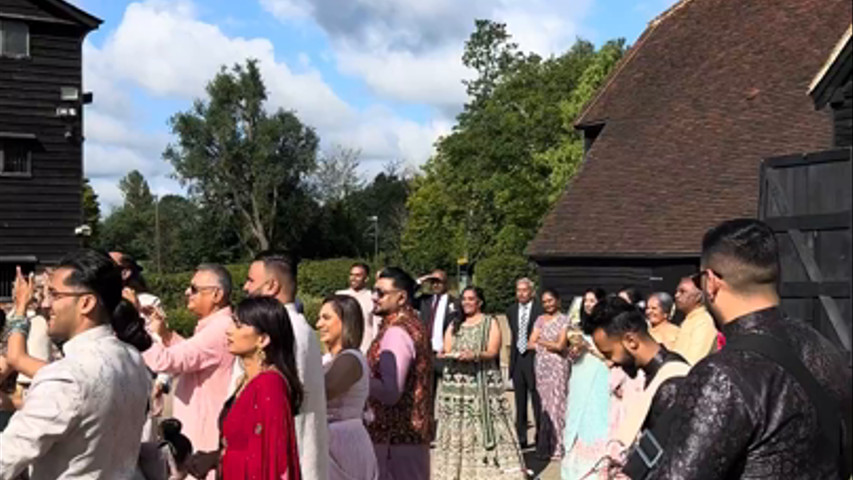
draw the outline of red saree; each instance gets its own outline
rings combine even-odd
[[[281,375],[272,371],[266,371],[256,376],[233,402],[222,423],[222,439],[223,453],[220,472],[222,480],[301,480],[297,445],[287,383]]]

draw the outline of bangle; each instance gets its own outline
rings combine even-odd
[[[28,335],[30,324],[29,320],[25,315],[12,314],[7,317],[7,324],[5,328],[6,332],[6,336],[10,335],[17,332],[22,334],[26,337]]]

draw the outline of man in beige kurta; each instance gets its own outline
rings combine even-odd
[[[680,327],[680,331],[673,350],[681,355],[693,366],[706,356],[716,350],[717,330],[711,316],[702,303],[702,293],[694,284],[690,276],[681,279],[675,294],[676,308],[685,314],[685,318]]]

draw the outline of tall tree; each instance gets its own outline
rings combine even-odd
[[[595,80],[604,76],[587,73],[590,68],[605,76],[624,51],[624,42],[616,42],[597,52],[590,42],[579,40],[564,55],[543,59],[535,54],[520,54],[502,24],[479,20],[467,44],[463,62],[478,70],[478,77],[467,84],[470,100],[459,115],[452,133],[437,141],[436,154],[426,163],[407,204],[409,216],[402,237],[402,251],[416,270],[441,265],[449,268],[458,257],[465,256],[472,262],[496,254],[520,254],[533,236],[549,207],[565,186],[580,158],[576,155],[552,153],[556,149],[571,150],[575,145],[563,146],[566,141],[575,139],[567,128],[574,122],[565,117],[570,105],[584,105],[597,87]]]
[[[324,204],[333,201],[341,201],[362,187],[362,183],[357,171],[360,164],[360,150],[347,148],[337,145],[330,150],[321,154],[318,160],[318,165],[314,177],[314,188],[319,201]]]
[[[119,185],[123,198],[123,204],[113,210],[103,223],[100,235],[100,245],[107,250],[119,250],[143,259],[152,258],[154,250],[154,200],[147,182],[140,172],[133,170],[120,180]]]
[[[313,129],[303,124],[293,112],[280,109],[271,114],[266,111],[267,91],[255,60],[248,60],[245,66],[236,65],[229,71],[224,66],[208,85],[206,101],[197,100],[189,111],[174,115],[170,120],[172,131],[178,138],[177,144],[169,144],[163,157],[171,162],[179,179],[203,205],[223,213],[236,212],[235,224],[239,225],[239,232],[250,253],[276,246],[281,224],[291,218],[280,214],[289,205],[292,196],[297,196],[306,188],[305,181],[316,165],[318,138]]]

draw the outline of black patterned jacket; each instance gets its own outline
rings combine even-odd
[[[707,357],[694,367],[678,388],[674,407],[677,412],[662,461],[648,478],[673,479],[830,479],[838,477],[836,464],[819,460],[820,433],[815,409],[798,382],[779,365],[755,352],[725,349]],[[771,308],[746,315],[723,327],[723,332],[729,340],[745,334],[760,334],[773,336],[792,350],[841,408],[850,408],[853,388],[850,368],[846,356],[814,329],[802,322],[783,317],[780,310]]]

